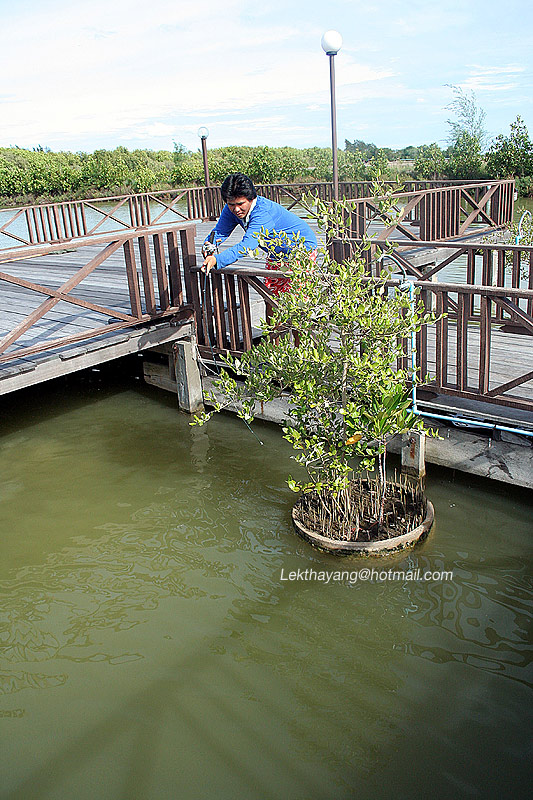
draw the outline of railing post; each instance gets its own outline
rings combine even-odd
[[[123,246],[130,300],[132,314],[139,319],[142,315],[142,308],[139,283],[135,260],[134,248],[132,239],[127,239]]]
[[[436,313],[438,318],[436,322],[436,331],[435,335],[436,341],[436,356],[435,379],[437,388],[441,390],[445,387],[448,381],[448,293],[439,291],[437,294]]]
[[[183,272],[187,302],[192,305],[195,313],[196,331],[200,344],[204,344],[201,332],[201,323],[202,310],[198,285],[198,278],[197,273],[193,272],[193,268],[196,267],[195,236],[195,229],[189,228],[185,230],[180,230],[180,237],[183,265]]]
[[[171,302],[173,306],[181,306],[183,303],[183,293],[181,281],[180,266],[180,262],[177,239],[177,235],[175,231],[169,231],[167,234],[167,243],[169,258],[169,275]]]
[[[141,270],[143,281],[146,309],[148,314],[153,315],[157,314],[152,271],[149,245],[147,236],[141,236],[138,240],[141,264]]]
[[[153,235],[153,244],[156,267],[156,272],[158,285],[160,304],[161,310],[167,310],[170,305],[170,300],[168,278],[166,270],[164,246],[161,234],[157,233]]]
[[[478,388],[481,395],[485,394],[489,391],[490,375],[491,330],[491,302],[490,297],[485,296],[481,296],[480,305],[480,338],[479,361],[479,373]]]

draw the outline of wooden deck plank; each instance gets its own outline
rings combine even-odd
[[[12,369],[4,365],[0,365],[0,395],[28,387],[44,381],[94,366],[133,353],[190,335],[190,324],[179,328],[164,324],[151,329],[143,328],[127,332],[120,332],[102,337],[103,341],[81,344],[74,358],[68,358],[67,347],[57,354],[43,354],[31,364],[20,362]]]

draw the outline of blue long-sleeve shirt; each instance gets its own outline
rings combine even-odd
[[[255,204],[250,213],[247,226],[244,219],[240,219],[225,206],[214,229],[207,238],[217,244],[224,242],[238,225],[245,230],[244,238],[237,244],[216,255],[217,267],[225,267],[246,256],[249,249],[255,250],[259,246],[258,235],[262,229],[274,238],[280,234],[285,234],[294,241],[298,238],[303,239],[306,249],[312,252],[317,246],[317,239],[309,225],[295,214],[289,211],[282,206],[264,197],[258,196]],[[290,240],[286,246],[275,245],[271,248],[261,247],[268,252],[287,253],[290,249]]]

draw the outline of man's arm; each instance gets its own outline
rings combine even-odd
[[[215,255],[219,244],[226,240],[238,224],[236,217],[232,214],[226,206],[225,206],[215,227],[205,240],[202,249],[202,255],[205,257],[202,265],[202,270],[208,273],[213,268],[217,266],[222,266],[218,262],[219,255]]]
[[[238,223],[235,217],[225,205],[215,227],[206,238],[204,243],[208,241],[218,244],[226,240],[236,227]]]
[[[225,205],[215,227],[205,239],[202,248],[202,254],[204,258],[202,266],[202,270],[208,273],[213,268],[217,266],[217,259],[215,254],[218,249],[218,245],[227,239],[238,223],[226,206]]]

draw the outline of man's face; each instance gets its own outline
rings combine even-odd
[[[227,205],[230,211],[234,214],[241,219],[245,218],[249,211],[252,204],[253,200],[249,200],[244,197],[231,197],[227,199]]]

